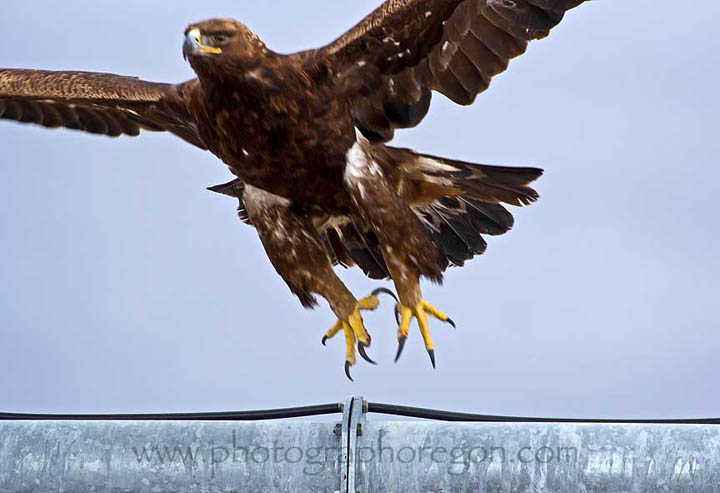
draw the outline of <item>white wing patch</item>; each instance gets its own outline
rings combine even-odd
[[[450,164],[446,163],[423,156],[418,156],[414,162],[416,168],[424,171],[435,172],[439,171],[448,172],[456,172],[460,171],[458,168]]]
[[[383,172],[378,164],[367,151],[362,144],[363,143],[359,141],[354,143],[352,147],[346,152],[346,164],[344,174],[345,183],[349,186],[357,189],[360,193],[361,197],[365,197],[364,179],[370,177],[383,177]]]
[[[367,155],[360,144],[356,142],[346,153],[346,163],[344,175],[344,178],[347,183],[354,183],[361,179],[369,166],[369,160]]]
[[[444,186],[453,186],[453,182],[451,176],[442,176],[442,174],[452,174],[462,170],[448,163],[422,156],[419,156],[411,162],[407,164],[405,170],[410,173],[422,172],[422,180]]]

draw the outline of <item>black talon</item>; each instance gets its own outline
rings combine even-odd
[[[345,366],[345,373],[347,377],[350,381],[354,382],[354,381],[350,373],[350,368],[351,364],[349,360],[348,362],[346,359]]]
[[[388,289],[383,287],[380,287],[372,291],[371,295],[377,297],[378,294],[383,293],[387,294],[394,298],[396,302],[400,302],[395,294],[395,293]]]
[[[372,364],[377,365],[377,363],[368,356],[365,349],[367,347],[362,342],[358,341],[357,347],[359,353],[363,359]]]
[[[432,365],[435,370],[436,367],[435,354],[434,349],[429,349],[428,352]]]
[[[456,324],[455,323],[452,319],[448,317],[445,321],[445,322],[449,324],[454,328],[456,328]]]
[[[407,336],[398,339],[398,348],[394,361],[397,362],[404,348],[405,342],[407,338]]]
[[[326,342],[328,338],[327,336],[323,336],[321,342],[323,346],[326,346]]]
[[[399,326],[400,324],[400,320],[399,305],[400,304],[396,303],[394,309],[394,311],[396,322]]]

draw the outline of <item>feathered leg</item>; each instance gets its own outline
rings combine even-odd
[[[412,210],[396,193],[385,174],[390,167],[376,161],[387,156],[381,152],[373,154],[371,144],[360,140],[348,151],[344,179],[345,185],[352,199],[356,212],[366,227],[372,229],[378,237],[384,259],[394,283],[400,300],[398,308],[400,318],[398,330],[398,351],[396,359],[400,356],[407,336],[410,322],[413,317],[417,318],[420,331],[434,367],[435,363],[434,345],[428,328],[428,315],[453,324],[450,319],[423,299],[419,283],[421,275],[440,283],[442,279],[442,273],[447,265],[447,261],[429,235],[425,228]]]
[[[267,254],[276,271],[285,281],[293,293],[298,296],[303,306],[310,308],[317,304],[314,294],[318,294],[326,299],[338,320],[323,338],[323,342],[343,329],[346,342],[346,355],[345,372],[351,380],[349,368],[356,363],[355,346],[356,342],[360,353],[367,360],[371,362],[364,349],[371,344],[371,338],[363,323],[360,310],[374,310],[378,305],[377,292],[362,300],[358,301],[334,273],[326,246],[317,236],[316,230],[309,220],[293,211],[289,200],[252,186],[245,186],[243,200],[250,221],[257,231]]]

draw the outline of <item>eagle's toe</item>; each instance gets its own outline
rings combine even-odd
[[[416,306],[412,308],[404,306],[400,304],[396,305],[395,311],[398,322],[398,347],[395,360],[397,362],[403,350],[408,335],[410,323],[413,317],[417,319],[419,329],[421,334],[433,368],[436,368],[435,348],[430,333],[428,319],[428,315],[447,323],[455,327],[455,323],[452,319],[425,300],[421,300]]]
[[[364,360],[372,364],[378,364],[367,355],[367,349],[371,343],[371,337],[364,325],[360,312],[364,311],[377,309],[380,303],[378,297],[379,294],[384,293],[390,295],[397,301],[397,298],[393,292],[386,288],[378,288],[368,296],[358,301],[356,307],[346,320],[338,319],[322,338],[322,344],[326,345],[327,340],[338,334],[341,330],[344,332],[346,345],[346,354],[344,370],[347,377],[352,381],[354,380],[350,374],[350,367],[356,363],[356,345],[357,351]]]

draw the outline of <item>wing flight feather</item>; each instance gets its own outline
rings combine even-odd
[[[79,72],[66,72],[20,69],[0,69],[0,118],[41,125],[51,128],[61,127],[114,137],[122,135],[137,136],[141,130],[168,131],[201,148],[205,149],[186,105],[186,97],[198,83],[195,79],[179,85],[144,81],[137,78],[105,73]]]
[[[579,5],[586,0],[388,0],[358,24],[335,41],[316,52],[333,70],[341,87],[347,87],[347,92],[353,103],[353,116],[366,137],[376,141],[391,140],[395,128],[406,128],[418,125],[429,109],[432,91],[439,92],[458,104],[467,105],[473,102],[477,94],[487,89],[492,78],[506,69],[510,60],[524,53],[529,41],[547,36],[550,30],[561,21],[566,11]]]

